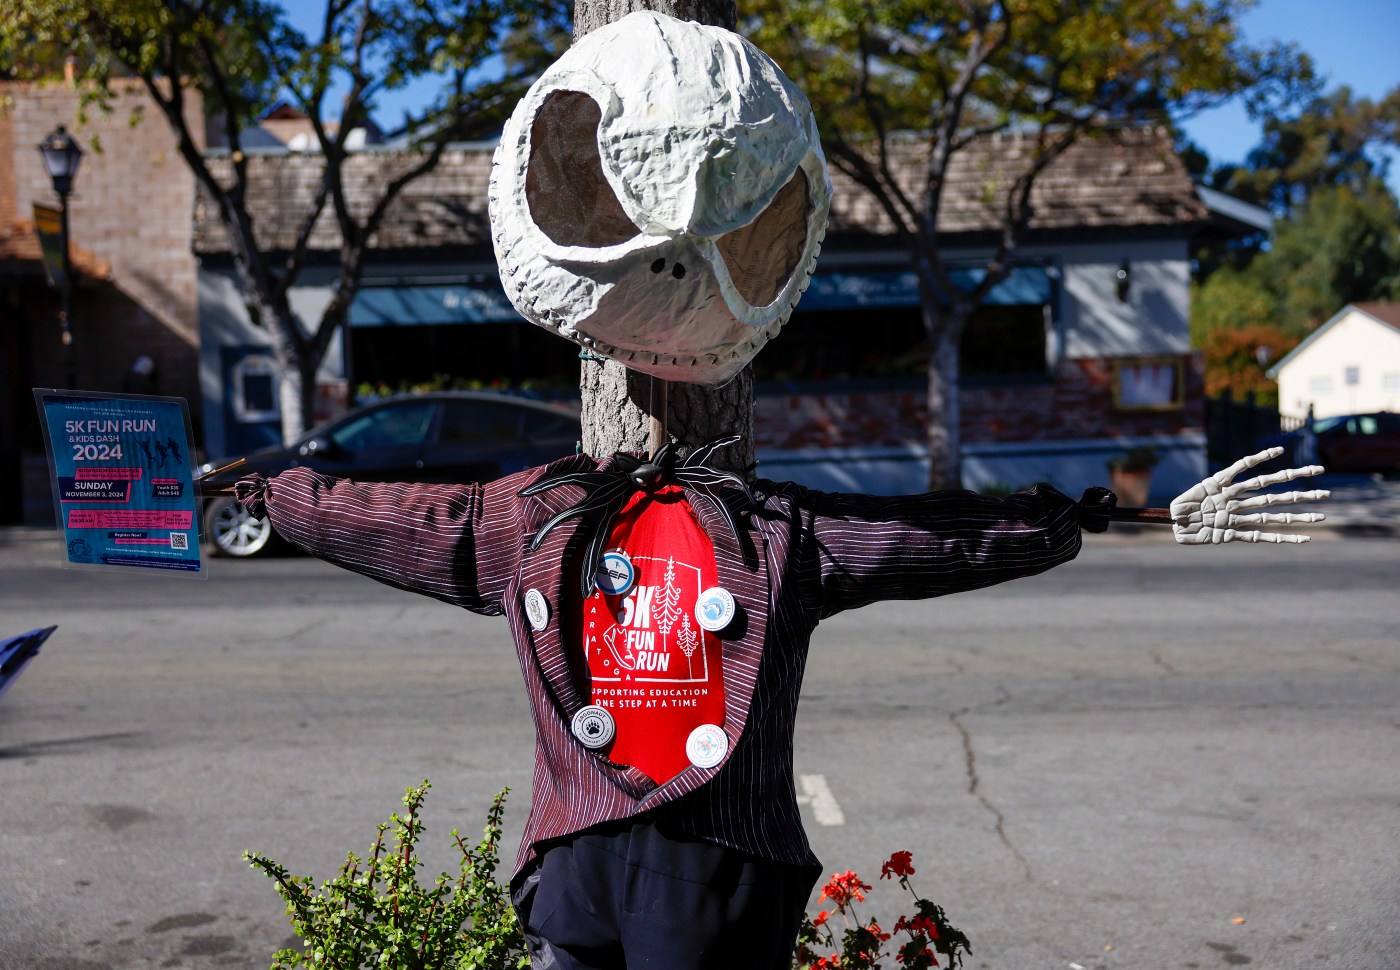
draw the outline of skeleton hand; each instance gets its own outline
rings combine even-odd
[[[1241,494],[1276,484],[1321,473],[1325,469],[1315,465],[1281,471],[1230,484],[1237,475],[1282,453],[1284,449],[1275,447],[1241,459],[1227,469],[1218,472],[1177,497],[1170,505],[1174,537],[1179,544],[1222,543],[1232,541],[1286,543],[1308,542],[1310,537],[1237,529],[1238,526],[1319,522],[1325,518],[1322,513],[1258,512],[1251,510],[1329,498],[1329,490],[1300,491],[1262,494],[1246,498],[1238,498]]]

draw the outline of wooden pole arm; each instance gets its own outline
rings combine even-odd
[[[240,458],[234,461],[214,469],[195,479],[196,483],[202,483],[208,479],[235,468],[245,463],[247,458]],[[222,486],[220,487],[201,487],[201,494],[206,497],[233,497],[235,494],[233,486]]]
[[[1111,510],[1110,521],[1121,522],[1171,525],[1173,521],[1169,509],[1161,508],[1116,507]]]

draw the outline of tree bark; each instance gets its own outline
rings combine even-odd
[[[630,13],[640,10],[651,10],[680,19],[735,30],[737,23],[737,9],[734,0],[576,0],[574,11],[574,36],[576,40],[596,28],[620,19]]]
[[[928,417],[929,471],[928,487],[932,491],[962,488],[960,416],[960,344],[969,314],[930,305],[926,300],[923,309],[923,318],[930,343],[930,353],[928,373]]]
[[[581,376],[583,449],[587,454],[600,459],[617,452],[647,452],[651,418],[660,395],[660,380],[629,370],[615,361],[583,360]],[[668,405],[664,417],[667,440],[692,446],[719,436],[742,434],[742,442],[718,452],[713,465],[739,471],[747,470],[754,462],[753,427],[753,368],[747,367],[728,384],[718,387],[672,382],[668,384]]]
[[[651,377],[629,371],[618,362],[584,359],[581,371],[583,449],[598,460],[618,451],[639,452],[647,451],[653,401],[668,400],[664,418],[668,439],[689,447],[717,437],[737,433],[744,437],[740,443],[719,453],[712,464],[744,473],[754,464],[752,368],[747,368],[731,382],[719,388],[672,382],[665,396],[653,389]],[[682,19],[733,30],[737,23],[737,8],[730,0],[576,0],[574,18],[574,39],[637,10],[651,10]]]

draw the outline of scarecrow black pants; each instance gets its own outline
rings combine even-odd
[[[819,871],[764,860],[708,842],[667,833],[654,821],[630,821],[591,829],[543,847],[534,867],[517,879],[513,895],[535,970],[789,970],[799,922]]]

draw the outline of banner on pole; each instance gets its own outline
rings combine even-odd
[[[40,244],[43,264],[51,286],[60,290],[66,285],[68,269],[66,265],[64,243],[62,231],[62,212],[58,209],[35,203],[33,207],[33,215],[36,232]]]

